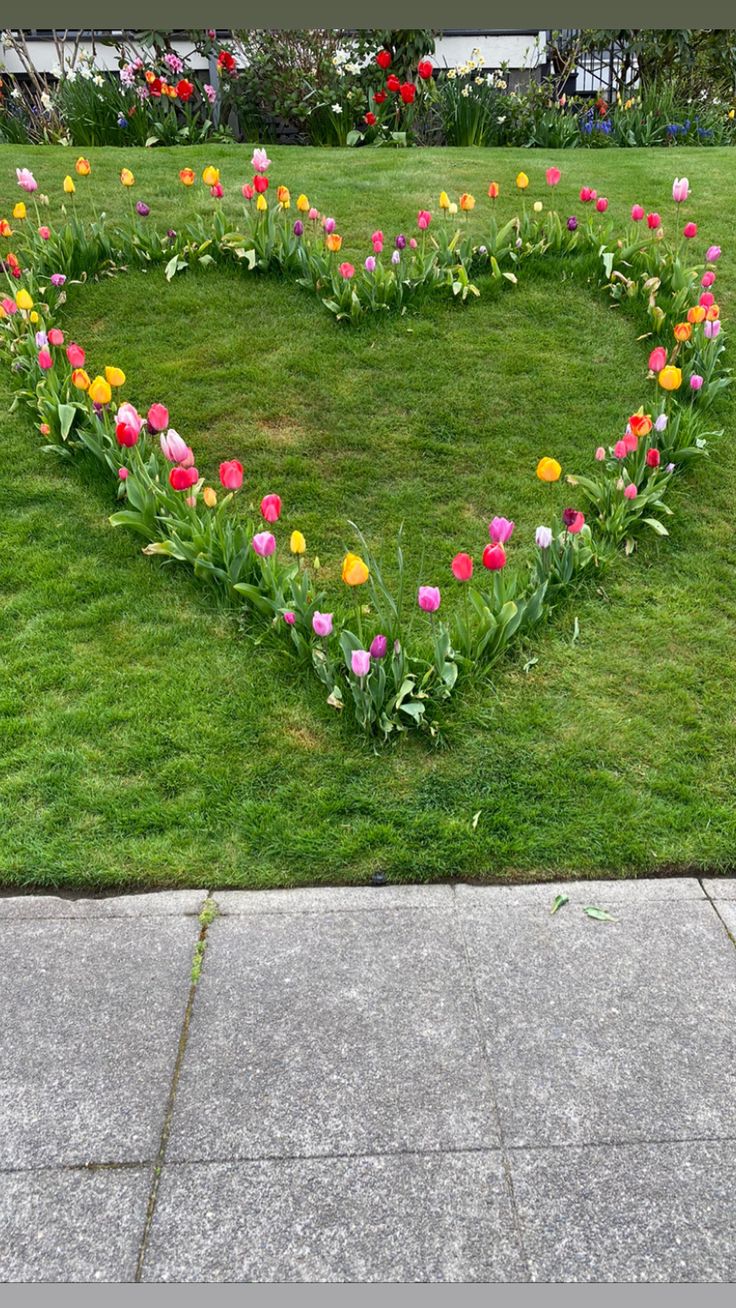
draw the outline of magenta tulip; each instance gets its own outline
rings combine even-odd
[[[370,654],[373,659],[383,659],[387,652],[387,639],[385,635],[381,634],[377,634],[371,643],[370,648]]]
[[[423,611],[432,613],[439,609],[441,601],[441,594],[439,588],[430,586],[420,586],[418,592],[417,601],[419,606]]]
[[[510,538],[513,533],[515,525],[514,522],[502,517],[495,516],[489,526],[489,531],[490,539],[492,544],[505,544]]]
[[[255,534],[252,540],[252,545],[255,552],[259,557],[268,557],[272,555],[276,548],[276,539],[272,533],[266,531]]]
[[[321,637],[327,637],[333,632],[333,615],[330,613],[322,613],[315,611],[312,620],[312,626],[315,634]]]
[[[279,519],[281,512],[281,498],[276,494],[269,494],[263,497],[260,507],[261,514],[266,521],[270,523],[275,523]]]

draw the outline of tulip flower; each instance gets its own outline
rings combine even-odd
[[[708,291],[704,291],[699,298],[699,305],[707,309],[711,307],[715,302],[715,298],[712,292]]]
[[[388,644],[386,636],[382,634],[377,634],[371,643],[369,651],[372,658],[378,660],[384,658],[387,652],[387,648]]]
[[[360,678],[366,676],[370,672],[371,662],[371,657],[370,652],[362,649],[352,651],[351,657],[351,665],[354,675]]]
[[[472,211],[475,206],[475,198],[469,193],[463,193],[460,197],[459,204],[462,211],[467,212]]]
[[[707,339],[714,339],[720,334],[721,324],[719,320],[707,320],[703,325],[704,333]]]
[[[604,197],[599,197],[596,201],[596,210],[601,213],[605,212],[608,207],[608,199]]]
[[[673,200],[679,204],[687,200],[689,195],[689,185],[687,177],[680,178],[675,178],[672,189]]]
[[[716,279],[716,273],[710,270],[707,270],[701,279],[701,285],[706,288],[712,286]]]
[[[267,202],[263,194],[259,194],[256,201],[256,208],[258,212],[266,212],[268,208]]]
[[[525,172],[521,171],[517,175],[515,182],[518,189],[523,191],[529,187],[529,179]]]
[[[668,422],[668,418],[666,414],[662,413],[657,418],[654,425],[656,431],[660,433],[667,429]]]
[[[667,365],[659,372],[658,381],[661,388],[667,391],[673,391],[679,389],[682,383],[682,373],[681,369],[672,365]]]
[[[706,307],[699,304],[690,308],[687,313],[687,318],[688,322],[696,325],[704,321],[706,317]]]
[[[75,163],[75,170],[79,176],[88,176],[91,171],[91,163],[84,157],[80,156]]]
[[[25,220],[27,216],[27,211],[25,203],[21,201],[16,204],[13,209],[13,217],[17,220]]]
[[[646,455],[646,465],[651,468],[655,469],[660,466],[661,458],[660,452],[657,448],[653,447],[648,449]]]
[[[621,460],[626,458],[627,454],[630,452],[624,439],[620,439],[615,444],[613,449],[614,457]]]
[[[580,532],[585,522],[584,514],[572,508],[566,508],[562,514],[562,520],[567,530],[571,534],[576,534]]]
[[[427,81],[432,77],[433,69],[433,65],[429,59],[424,59],[419,61],[417,68],[418,75],[421,79]]]
[[[26,168],[16,168],[17,184],[28,193],[34,192],[39,187],[31,171]]]
[[[541,549],[546,549],[550,547],[553,538],[553,534],[550,528],[541,524],[536,530],[535,539],[537,547]]]
[[[303,555],[306,551],[306,541],[304,536],[298,529],[291,532],[289,548],[291,552],[296,555]]]
[[[7,219],[0,219],[0,236],[9,238],[14,234]]]
[[[635,413],[629,419],[628,424],[629,428],[636,438],[641,437],[649,434],[652,429],[652,420],[649,414]]]
[[[581,202],[588,203],[596,198],[596,193],[589,187],[585,186],[580,189],[579,196]]]
[[[633,221],[638,222],[642,220],[645,216],[645,209],[639,204],[633,204],[631,211],[631,217]]]
[[[156,403],[150,406],[147,416],[147,424],[150,432],[155,434],[165,430],[169,424],[169,413],[167,408],[162,404]]]
[[[606,451],[603,446],[599,446],[596,450],[594,456],[597,461],[601,462],[605,460],[606,455]]]
[[[44,371],[50,369],[53,365],[53,360],[49,351],[45,348],[40,350],[37,359],[39,367]]]
[[[270,557],[275,552],[276,546],[276,539],[272,533],[265,531],[254,535],[252,539],[252,545],[255,553],[260,557]]]
[[[63,346],[64,338],[63,332],[57,328],[51,328],[48,333],[48,340],[51,345],[57,347]]]
[[[370,574],[367,566],[360,556],[350,552],[345,555],[342,566],[342,578],[343,582],[352,587],[364,584],[368,579]]]
[[[459,553],[453,558],[451,566],[453,574],[457,580],[462,581],[470,580],[473,574],[473,559],[466,553]]]
[[[549,457],[543,457],[539,462],[536,471],[537,477],[542,481],[551,483],[559,480],[562,470],[561,466],[557,460]]]
[[[404,104],[412,104],[416,96],[416,87],[413,83],[407,82],[403,82],[399,87],[400,98]]]
[[[90,398],[95,404],[103,405],[110,404],[112,397],[112,391],[111,386],[107,379],[98,375],[90,384],[88,391]]]
[[[446,191],[442,191],[440,194],[438,204],[439,202],[439,208],[443,210],[448,210],[450,203],[449,197]]]
[[[369,256],[365,259],[364,266],[367,272],[374,272],[376,268],[376,258],[372,256]]]
[[[142,201],[138,201],[135,206],[137,214],[142,217],[147,217],[150,213],[150,207],[146,203]]]
[[[495,182],[490,182],[488,189],[488,194],[491,199],[494,200],[499,197],[500,191],[500,187],[499,183]]]
[[[690,376],[689,383],[691,390],[697,392],[702,388],[705,379],[700,375],[695,373]]]
[[[266,149],[261,148],[255,148],[251,160],[251,166],[256,172],[263,173],[267,172],[271,165],[271,161],[268,157]]]
[[[330,232],[326,237],[325,242],[327,249],[336,254],[341,249],[342,243],[342,237],[334,232]]]
[[[553,187],[557,186],[561,178],[561,171],[555,167],[551,167],[546,170],[546,181],[549,186]]]
[[[224,191],[222,184],[220,182],[216,182],[210,189],[210,193],[213,198],[222,198]]]
[[[503,517],[495,516],[489,526],[489,532],[491,543],[496,544],[505,544],[510,538],[513,533],[515,525],[514,522]]]
[[[303,234],[304,230],[304,226],[301,220],[297,219],[293,225],[293,232],[296,237],[300,238]]]
[[[139,414],[134,405],[128,402],[125,402],[119,406],[116,415],[116,422],[125,424],[131,427],[138,436],[144,424],[144,420]]]
[[[60,273],[52,274],[50,280],[51,284],[58,288],[64,285],[66,281],[66,275]]]
[[[46,331],[40,330],[35,333],[35,344],[38,349],[44,348],[48,342],[48,337]]]
[[[117,421],[115,430],[118,443],[122,446],[127,447],[133,447],[137,442],[139,438],[139,429],[123,421]]]
[[[188,187],[193,185],[195,181],[195,175],[194,170],[190,167],[184,167],[179,172],[179,178],[182,184]]]
[[[696,223],[692,222],[688,222],[683,229],[683,236],[688,239],[694,238],[697,234],[698,228]]]
[[[6,297],[0,302],[4,315],[11,316],[17,313],[18,307],[15,301]]]
[[[355,269],[353,265],[347,261],[340,264],[338,268],[339,273],[345,280],[349,280],[353,278],[355,273]]]
[[[241,192],[244,198],[248,201],[252,199],[256,192],[254,186],[250,183],[244,183],[241,188]]]
[[[376,62],[379,68],[385,71],[391,65],[391,54],[389,50],[383,49],[376,54]]]
[[[647,223],[650,230],[655,230],[661,227],[661,218],[659,214],[655,212],[647,213]]]
[[[330,613],[322,613],[315,611],[312,620],[312,626],[316,635],[322,637],[327,637],[333,632],[333,615]]]
[[[707,308],[706,317],[706,321],[711,322],[718,320],[720,316],[720,310],[718,305],[714,304]]]
[[[538,200],[533,203],[533,211],[538,213],[543,211],[543,202],[540,200]]]
[[[208,166],[203,170],[202,177],[202,181],[206,186],[211,187],[220,181],[220,170],[212,166]]]
[[[309,211],[310,207],[308,197],[302,193],[298,197],[296,203],[296,207],[299,212],[305,213]]]
[[[424,210],[420,210],[418,214],[417,221],[418,228],[423,231],[429,228],[431,221],[431,212]]]
[[[576,216],[572,215],[567,219],[567,228],[572,232],[576,231],[578,226],[578,221]]]
[[[126,376],[122,369],[108,365],[105,369],[105,377],[110,386],[114,388],[118,388],[124,385],[126,380]]]
[[[171,428],[166,434],[160,433],[160,446],[165,458],[172,463],[193,465],[194,459],[191,449],[175,429]]]
[[[296,614],[292,611],[285,611],[282,616],[283,616],[283,620],[287,625],[292,626],[294,625],[296,620]]]
[[[674,325],[673,331],[675,338],[678,342],[684,342],[690,339],[692,335],[692,326],[690,322],[680,322]]]
[[[48,241],[51,236],[51,231],[49,227],[45,226],[40,226],[38,229],[38,233],[41,239]]]
[[[630,500],[636,498],[638,493],[637,486],[632,483],[628,483],[624,489],[624,497]]]
[[[712,245],[706,250],[705,260],[710,263],[715,262],[721,257],[721,248],[716,245]]]
[[[121,466],[118,471],[119,480],[123,481],[127,480],[129,475],[129,471],[126,466]]]
[[[290,192],[288,188],[283,185],[279,185],[277,189],[277,199],[279,206],[283,209],[289,208],[291,203]]]
[[[423,611],[431,613],[435,612],[439,609],[441,601],[441,595],[439,587],[425,586],[419,586],[417,600],[419,606]]]
[[[269,494],[263,497],[260,506],[260,511],[265,521],[272,523],[277,522],[280,516],[282,503],[279,494]]]
[[[122,168],[120,175],[120,181],[123,186],[130,187],[134,185],[135,179],[131,170],[127,168]]]
[[[64,179],[63,185],[63,189],[66,194],[74,194],[76,189],[75,185],[71,176],[67,175]]]
[[[181,491],[189,489],[196,484],[199,479],[199,474],[196,467],[183,468],[177,465],[170,470],[169,477],[169,482],[172,488],[176,491]]]
[[[490,544],[486,546],[483,552],[482,559],[483,564],[488,570],[497,571],[503,569],[506,564],[506,553],[501,543],[496,544]]]
[[[656,348],[650,353],[648,365],[650,370],[659,373],[665,365],[667,360],[667,351],[661,346]]]
[[[454,216],[458,210],[458,206],[456,202],[451,202],[448,207],[448,212],[450,216]]]
[[[241,487],[243,480],[243,465],[237,460],[233,459],[221,463],[219,469],[219,476],[222,486],[228,490],[236,490]]]
[[[82,368],[75,368],[72,372],[71,379],[74,386],[81,390],[88,390],[91,384],[90,379],[86,371]]]
[[[633,453],[637,448],[638,441],[636,436],[629,427],[623,437],[623,442],[627,453]]]

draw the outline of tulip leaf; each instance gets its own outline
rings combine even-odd
[[[559,909],[569,902],[569,896],[563,893],[559,893],[554,898],[550,912],[551,914],[555,914]]]
[[[67,439],[69,432],[77,410],[75,405],[66,403],[58,404],[58,415],[59,419],[61,436],[63,440]]]
[[[643,522],[649,526],[659,535],[665,537],[669,535],[668,531],[662,523],[656,519],[647,517],[643,519]]]
[[[617,919],[610,915],[607,911],[594,906],[588,906],[584,908],[584,913],[589,917],[595,920],[610,922],[615,922]]]

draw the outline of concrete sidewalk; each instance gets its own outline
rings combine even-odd
[[[395,887],[215,894],[218,915],[206,926],[200,920],[205,890],[81,902],[48,897],[0,899],[5,976],[0,1001],[0,1280],[289,1281],[736,1280],[736,947],[736,881],[678,879],[516,887]],[[614,922],[587,917],[589,906],[608,910]],[[554,916],[549,911],[558,890],[570,899]]]

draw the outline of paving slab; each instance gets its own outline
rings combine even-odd
[[[736,901],[723,900],[715,901],[717,906],[717,911],[727,930],[736,942]]]
[[[377,887],[367,886],[323,887],[254,891],[216,891],[212,894],[222,915],[237,915],[283,913],[362,911],[401,908],[432,909],[450,911],[453,905],[453,891],[450,885],[417,885],[387,886]]]
[[[155,1158],[188,995],[193,951],[200,927],[196,917],[144,919],[11,921],[0,929],[5,974],[0,994],[0,1167],[147,1161]]]
[[[453,917],[442,912],[361,912],[264,914],[217,918],[210,929],[206,961],[198,988],[178,1090],[168,1157],[189,1160],[382,1151],[401,1149],[488,1147],[498,1143],[494,1112],[462,943]]]
[[[409,1282],[516,1281],[526,1277],[498,1153],[406,1155],[343,1159],[274,1160],[248,1163],[165,1166],[143,1276],[145,1281],[337,1282]]]
[[[544,1282],[733,1282],[736,1278],[736,1227],[734,1223],[734,1195],[736,1191],[736,1144],[732,1142],[698,1142],[511,1151],[510,1158],[516,1204],[533,1280]]]
[[[702,884],[706,893],[712,898],[718,900],[736,900],[736,877],[723,877],[721,878],[712,878],[704,879]]]
[[[0,1173],[0,1279],[4,1282],[128,1282],[134,1279],[147,1208],[151,1179],[150,1167],[92,1170],[45,1170],[30,1172]]]
[[[5,919],[68,919],[101,919],[113,917],[132,918],[199,914],[207,896],[207,890],[187,890],[159,892],[122,896],[75,898],[50,895],[0,896],[0,923]]]
[[[710,901],[621,903],[614,922],[591,921],[579,905],[569,904],[553,916],[534,905],[482,911],[466,903],[461,909],[505,1141],[510,1144],[551,1144],[725,1136],[736,1137],[736,953]]]
[[[538,883],[526,885],[486,886],[461,883],[455,887],[458,907],[477,913],[494,913],[498,907],[536,906],[548,912],[557,894],[567,895],[571,905],[590,905],[606,907],[651,902],[668,902],[674,900],[705,899],[705,893],[697,878],[652,878],[625,881],[611,880],[590,880]]]

